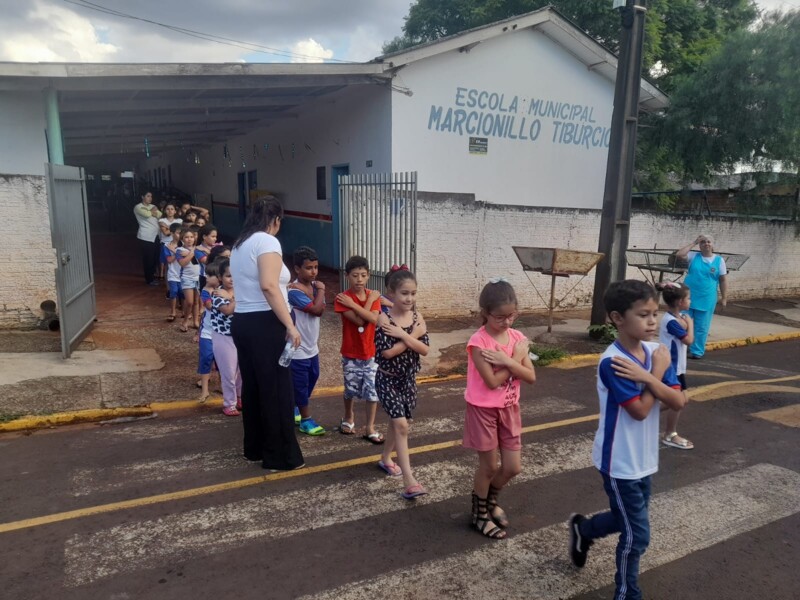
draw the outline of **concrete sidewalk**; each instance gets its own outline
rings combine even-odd
[[[92,332],[70,360],[60,359],[58,333],[43,331],[0,333],[0,431],[6,428],[1,421],[14,421],[25,415],[49,415],[67,413],[63,418],[69,423],[75,411],[94,411],[95,418],[117,414],[145,414],[140,411],[128,411],[132,407],[183,407],[196,405],[197,344],[192,342],[192,333],[179,333],[176,323],[167,323],[168,308],[162,288],[144,286],[134,249],[124,261],[107,262],[109,253],[96,252],[95,265],[98,306],[98,320]],[[764,299],[730,303],[724,314],[715,315],[709,340],[710,345],[726,340],[768,340],[780,336],[800,337],[800,298]],[[461,319],[428,319],[431,343],[430,353],[423,361],[422,377],[441,377],[466,372],[465,343],[480,324],[478,317],[466,317]],[[317,395],[340,394],[341,372],[339,351],[341,328],[339,317],[331,309],[323,315],[320,342],[321,374]],[[553,330],[559,347],[575,356],[601,352],[606,346],[588,339],[589,310],[557,313]],[[546,331],[546,314],[522,314],[514,326],[533,339]],[[336,277],[326,274],[327,300],[330,305],[337,290]],[[53,423],[62,419],[53,417],[46,422]],[[217,406],[218,402],[211,401],[206,405]]]

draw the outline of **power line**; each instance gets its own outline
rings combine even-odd
[[[167,24],[126,13],[96,4],[87,0],[63,0],[64,2],[99,12],[114,16],[143,22],[167,29],[191,37],[221,44],[240,48],[248,51],[274,55],[285,58],[320,59],[320,57],[298,53],[262,45],[233,39]],[[352,61],[329,58],[324,60],[341,63],[352,63]]]

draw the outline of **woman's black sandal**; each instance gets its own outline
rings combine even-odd
[[[496,525],[503,529],[507,528],[509,525],[509,521],[504,510],[497,505],[497,498],[500,490],[490,485],[487,497],[488,512]]]
[[[508,535],[504,530],[496,526],[489,513],[487,499],[478,497],[474,492],[472,498],[473,505],[472,520],[473,525],[480,533],[489,538],[494,539],[503,539]]]

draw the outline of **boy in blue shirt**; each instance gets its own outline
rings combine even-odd
[[[618,331],[618,339],[602,354],[598,367],[597,387],[600,407],[600,418],[593,449],[593,461],[603,479],[604,488],[609,498],[610,510],[588,518],[574,513],[569,520],[570,543],[569,548],[571,561],[578,567],[584,567],[592,540],[616,533],[621,533],[616,550],[615,600],[640,600],[642,595],[638,585],[639,561],[649,543],[650,533],[648,510],[652,474],[658,470],[659,431],[659,400],[671,409],[680,410],[686,402],[673,368],[669,351],[657,343],[648,342],[658,333],[658,313],[657,292],[648,283],[636,280],[613,282],[604,295],[605,310]]]

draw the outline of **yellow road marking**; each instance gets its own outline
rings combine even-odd
[[[217,484],[111,503],[6,523],[0,524],[0,533],[4,533],[111,512],[185,499],[210,494],[253,486],[269,482],[305,476],[372,463],[380,459],[380,454],[308,467],[298,470],[268,474]],[[525,427],[521,432],[526,433],[567,426],[599,419],[599,414],[591,415]],[[446,449],[462,445],[460,439],[413,448],[409,451],[413,454],[418,454]]]
[[[800,428],[800,404],[796,404],[790,406],[752,413],[753,416],[783,425],[791,427]]]
[[[800,380],[800,375],[794,375],[785,377],[769,379],[755,380],[733,380],[715,383],[688,390],[687,394],[689,398],[695,401],[705,401],[711,399],[715,399],[725,396],[713,395],[708,395],[709,392],[733,386],[767,384],[773,384]],[[741,393],[753,393],[752,389]],[[735,394],[728,394],[729,396],[742,394],[733,393]]]
[[[370,463],[379,459],[380,455],[369,456],[309,467],[299,470],[269,474],[217,484],[101,505],[0,524],[0,533],[4,533],[100,514],[162,503],[258,485],[268,482],[311,475]],[[689,390],[689,396],[693,398],[699,395],[733,385],[756,385],[800,380],[800,375],[764,380],[720,382]],[[600,415],[594,414],[547,423],[529,426],[522,429],[523,434],[597,420]],[[461,440],[452,440],[414,448],[409,451],[413,454],[418,454],[446,449],[461,445]],[[773,386],[781,391],[795,391],[796,388]],[[748,389],[746,393],[752,393],[753,389]]]

